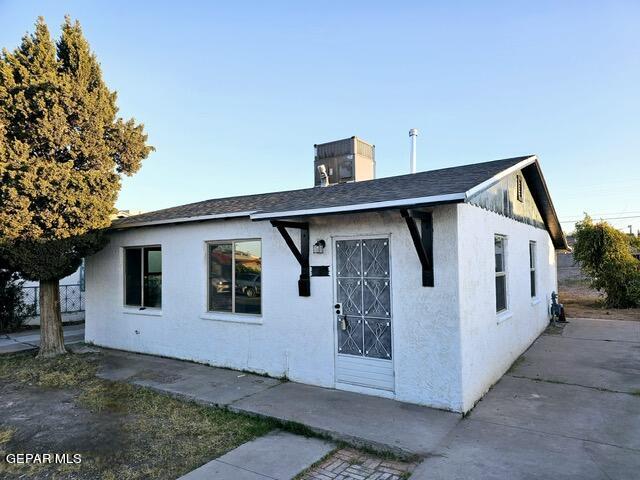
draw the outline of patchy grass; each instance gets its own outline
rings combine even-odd
[[[97,368],[96,359],[85,358],[71,354],[49,359],[36,360],[33,353],[22,353],[0,357],[0,379],[6,382],[14,382],[48,388],[64,388],[75,387],[94,379]]]
[[[83,454],[82,465],[40,465],[36,468],[0,463],[0,478],[17,478],[26,475],[30,478],[58,478],[69,475],[79,479],[174,479],[244,443],[273,429],[273,422],[180,400],[143,388],[124,383],[107,381],[95,377],[100,355],[94,354],[85,356],[70,354],[52,359],[36,360],[33,354],[19,354],[0,357],[0,386],[23,389],[26,395],[45,395],[54,390],[70,391],[73,404],[71,412],[102,420],[114,428],[113,441],[119,446],[115,449],[107,445],[87,451],[83,445],[78,445],[76,452]],[[0,448],[6,452],[33,452],[27,440],[20,442],[15,439],[20,436],[21,423],[0,426]],[[63,453],[56,450],[56,438],[51,438],[48,452]],[[68,419],[64,415],[50,418],[63,426]]]
[[[0,428],[0,445],[2,445],[8,443],[12,438],[15,431],[15,429],[11,428]]]

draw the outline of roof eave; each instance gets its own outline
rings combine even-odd
[[[401,208],[412,208],[430,206],[447,203],[458,203],[465,202],[465,192],[447,194],[423,197],[418,197],[406,199],[338,206],[310,209],[295,210],[276,212],[262,212],[252,214],[250,218],[254,221],[259,221],[270,220],[293,217],[303,217],[320,216],[336,214],[361,213],[363,212],[385,210]]]
[[[532,155],[508,168],[501,171],[492,177],[471,188],[465,192],[465,201],[474,195],[490,187],[509,175],[524,168],[533,163],[538,161],[537,155]]]
[[[528,169],[535,169],[536,175],[543,192],[544,198],[548,201],[547,214],[545,218],[545,224],[550,233],[554,230],[557,230],[556,236],[551,235],[552,240],[556,249],[562,251],[571,251],[565,235],[563,231],[545,179],[538,160],[536,160]],[[529,179],[527,179],[527,170],[523,170],[524,179],[529,183]]]
[[[537,178],[542,189],[542,193],[549,205],[542,209],[536,200],[536,203],[539,209],[548,211],[544,218],[544,222],[551,237],[556,250],[570,250],[565,236],[563,232],[545,180],[540,167],[538,157],[534,154],[525,159],[502,171],[465,192],[465,202],[478,193],[487,189],[494,185],[507,176],[515,172],[529,168],[535,168]]]
[[[123,225],[113,224],[107,229],[111,231],[152,226],[174,224],[192,222],[198,222],[210,220],[220,220],[234,218],[248,217],[256,211],[246,211],[242,212],[237,212],[221,214],[216,214],[168,219],[152,221],[147,221],[128,223],[124,223]]]
[[[295,210],[276,212],[264,212],[250,211],[187,217],[153,221],[126,223],[122,225],[114,224],[107,230],[114,231],[135,228],[203,221],[247,217],[254,221],[262,221],[293,217],[304,217],[354,213],[401,208],[412,208],[430,206],[447,203],[460,203],[465,201],[465,192],[457,193],[379,202],[375,202],[351,205],[345,205],[312,209]]]

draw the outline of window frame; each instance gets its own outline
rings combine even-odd
[[[212,315],[221,315],[253,317],[262,317],[263,307],[262,297],[263,285],[263,281],[262,263],[263,259],[262,238],[236,238],[234,239],[210,240],[205,242],[205,259],[206,263],[205,274],[205,296],[206,300],[205,305],[205,316]],[[260,242],[260,293],[259,299],[260,313],[236,312],[236,243],[243,242]],[[232,256],[231,261],[231,311],[210,309],[210,285],[211,273],[210,250],[210,245],[223,245],[230,244]]]
[[[507,255],[507,236],[502,234],[494,234],[494,281],[494,285],[496,285],[495,279],[498,277],[504,277],[504,300],[505,308],[498,310],[498,292],[496,286],[495,295],[495,305],[496,315],[500,316],[509,311],[508,280]],[[502,241],[502,271],[496,271],[496,267],[495,256],[496,256],[495,245],[498,238]]]
[[[530,287],[530,293],[531,299],[535,299],[538,297],[537,282],[537,245],[536,241],[529,241],[529,265]]]
[[[146,267],[145,252],[152,249],[157,249],[161,255],[161,266],[162,264],[162,244],[151,244],[149,245],[138,245],[121,247],[123,251],[122,260],[123,269],[122,271],[123,287],[122,304],[125,309],[136,309],[141,311],[148,310],[159,312],[162,310],[163,272],[162,269],[160,273],[160,286],[161,298],[159,307],[149,306],[145,306],[145,284],[144,280]],[[139,250],[141,258],[140,271],[140,305],[127,304],[127,256],[126,252],[129,250]]]

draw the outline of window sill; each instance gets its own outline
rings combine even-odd
[[[531,299],[531,305],[533,306],[537,305],[541,302],[541,298],[540,297],[536,297]]]
[[[257,315],[217,312],[207,312],[200,315],[200,318],[204,320],[219,321],[223,322],[238,323],[259,325],[263,325],[263,320],[262,316]]]
[[[162,310],[158,309],[147,308],[142,310],[136,307],[125,307],[122,309],[122,313],[130,315],[150,316],[154,316],[158,317],[162,316]]]
[[[513,313],[511,311],[507,310],[501,312],[497,314],[496,320],[497,324],[500,324],[509,319],[513,317]]]

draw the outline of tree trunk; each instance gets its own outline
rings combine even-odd
[[[41,342],[38,357],[43,358],[53,357],[62,354],[66,353],[64,342],[60,304],[59,282],[58,278],[53,280],[40,281],[40,290],[39,294],[40,308],[40,322]]]

